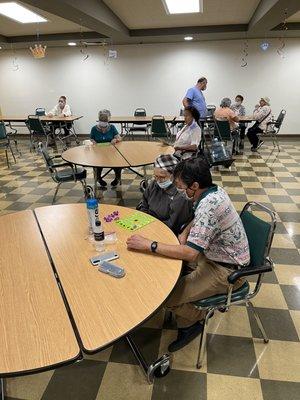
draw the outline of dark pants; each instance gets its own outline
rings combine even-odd
[[[264,131],[257,126],[254,125],[248,129],[247,136],[253,148],[257,148],[259,141],[259,139],[257,135],[258,133],[262,133]]]
[[[114,169],[116,179],[121,179],[121,174],[122,168],[113,168],[113,171]],[[100,182],[103,169],[104,168],[97,168],[97,181]]]
[[[243,140],[244,140],[245,137],[246,125],[245,123],[239,123],[240,135],[240,139]]]
[[[64,136],[68,136],[69,135],[69,131],[72,127],[72,123],[68,123],[62,124],[59,122],[51,122],[50,125],[53,130],[54,134],[57,128],[58,129],[61,127],[64,131]]]

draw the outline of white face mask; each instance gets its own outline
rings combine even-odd
[[[166,189],[170,186],[171,186],[173,182],[171,180],[167,180],[163,182],[158,182],[157,180],[157,183],[161,189]]]
[[[242,103],[240,101],[236,101],[236,106],[240,106]]]
[[[100,128],[107,128],[108,126],[108,122],[100,121],[99,120],[98,125]]]
[[[182,194],[186,199],[190,201],[193,200],[194,195],[191,197],[190,198],[186,192],[186,189],[181,189],[177,188],[178,192]]]

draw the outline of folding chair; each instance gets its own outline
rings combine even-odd
[[[136,132],[143,132],[147,135],[148,135],[148,131],[149,125],[142,121],[135,121],[129,129],[128,132],[130,136],[130,133],[133,139],[133,133]],[[137,117],[142,117],[146,116],[146,110],[143,108],[137,108],[134,112],[134,116]]]
[[[82,185],[84,193],[86,193],[86,181],[87,171],[82,167],[78,167],[70,163],[66,162],[62,159],[60,155],[56,155],[51,157],[41,142],[38,145],[38,150],[42,155],[45,162],[47,168],[53,180],[57,185],[53,198],[52,203],[54,205],[56,198],[60,185],[64,182],[75,182],[79,181]],[[61,162],[57,162],[58,159]]]
[[[29,115],[26,124],[30,133],[30,149],[35,148],[36,144],[42,136],[46,139],[46,148],[47,148],[50,136],[53,135],[53,131],[48,125],[44,125],[40,119],[40,117],[35,115]]]
[[[5,150],[6,160],[8,169],[10,166],[10,165],[8,157],[8,152],[7,150],[9,149],[11,153],[15,163],[16,163],[16,161],[14,153],[11,146],[9,137],[7,134],[6,127],[3,121],[0,121],[0,149],[4,148]]]
[[[200,369],[203,363],[206,341],[206,334],[208,322],[215,310],[229,310],[232,305],[245,304],[254,313],[255,319],[263,337],[265,344],[269,341],[261,321],[250,300],[257,295],[261,287],[262,280],[264,273],[273,271],[273,262],[269,257],[269,255],[276,226],[276,217],[275,213],[266,207],[259,203],[253,202],[248,202],[244,207],[240,215],[243,224],[247,235],[250,251],[250,264],[246,267],[240,269],[234,270],[228,278],[228,289],[227,293],[213,296],[193,302],[199,310],[204,310],[206,315],[203,330],[201,336],[196,368]],[[255,287],[251,292],[250,287],[247,281],[237,290],[233,290],[233,287],[239,278],[246,277],[253,275],[258,275]],[[264,214],[270,219],[269,223],[255,215],[256,210]]]
[[[268,122],[266,130],[261,134],[258,136],[270,137],[272,138],[273,146],[273,147],[277,146],[279,153],[280,149],[278,141],[278,134],[281,128],[284,119],[286,115],[286,110],[282,109],[279,115],[276,120]]]
[[[170,139],[171,135],[171,134],[170,130],[165,121],[164,117],[160,115],[155,115],[152,117],[151,128],[151,137],[153,138]]]

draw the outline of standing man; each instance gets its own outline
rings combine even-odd
[[[201,118],[205,118],[207,113],[207,108],[205,98],[202,91],[206,90],[207,86],[207,79],[204,77],[200,77],[202,78],[198,79],[197,84],[193,87],[189,89],[188,90],[182,102],[185,108],[190,107],[194,107],[199,111],[200,117]]]
[[[177,188],[182,191],[187,197],[194,202],[194,219],[179,236],[180,244],[174,245],[153,241],[149,238],[145,238],[139,235],[133,235],[127,239],[127,248],[161,255],[197,264],[196,268],[180,278],[166,305],[176,316],[178,331],[177,339],[169,345],[168,350],[173,353],[186,345],[202,332],[205,312],[196,308],[192,302],[215,295],[227,293],[229,284],[227,278],[235,269],[239,269],[249,264],[250,256],[248,240],[241,220],[230,199],[224,189],[212,183],[212,179],[208,164],[202,157],[188,159],[181,162],[175,167],[174,176]],[[245,282],[241,278],[234,286],[235,291]]]
[[[240,116],[244,116],[246,115],[246,111],[245,108],[242,103],[244,99],[242,95],[237,95],[235,98],[235,102],[231,107],[231,108],[238,117]],[[240,134],[240,138],[239,149],[242,150],[244,149],[244,142],[246,127],[246,123],[240,122],[239,125]]]

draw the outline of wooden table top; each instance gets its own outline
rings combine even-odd
[[[46,122],[73,122],[83,117],[84,116],[78,116],[60,117],[56,116],[52,117],[48,116],[39,116],[40,120]],[[9,122],[25,122],[28,118],[28,116],[0,116],[0,121]]]
[[[75,164],[90,167],[100,167],[115,168],[120,167],[125,168],[130,166],[134,167],[153,164],[154,160],[161,154],[172,154],[175,149],[171,146],[167,146],[159,142],[135,141],[123,141],[115,145],[110,144],[106,146],[95,145],[91,146],[79,146],[71,148],[62,153],[62,158],[66,161]]]
[[[71,148],[63,152],[61,156],[65,161],[70,162],[74,164],[89,167],[108,167],[106,168],[120,167],[124,168],[129,167],[129,164],[113,145],[110,144],[106,146],[100,146],[96,145],[90,146],[79,146]]]
[[[130,165],[130,166],[134,167],[153,164],[156,158],[161,154],[173,154],[175,149],[171,146],[167,146],[160,142],[136,141],[123,141],[116,144],[115,146]]]
[[[116,230],[118,239],[116,244],[106,246],[106,251],[116,250],[121,257],[113,263],[125,268],[126,274],[124,278],[117,279],[105,274],[98,272],[97,268],[90,264],[89,258],[96,254],[93,245],[86,240],[88,223],[85,204],[68,204],[37,208],[35,212],[48,247],[77,327],[85,352],[94,352],[112,343],[140,324],[159,308],[169,295],[178,280],[181,269],[181,261],[175,260],[152,254],[145,254],[127,250],[126,239],[133,233],[120,227],[115,223],[104,223],[104,230],[109,231]],[[156,220],[145,227],[135,232],[154,240],[177,244],[177,239],[170,229],[160,221]],[[100,204],[100,218],[116,210],[120,211],[120,218],[132,214],[134,210],[117,206]]]
[[[1,295],[0,308],[0,375],[5,376],[15,374],[22,374],[41,369],[54,367],[73,360],[77,359],[80,354],[79,347],[61,295],[39,230],[37,222],[32,211],[27,210],[22,212],[6,215],[0,217],[0,241],[1,245],[0,262],[0,291]]]
[[[148,115],[150,116],[112,116],[109,118],[111,123],[132,123],[139,122],[150,123],[152,120],[153,115]],[[172,122],[175,118],[177,122],[181,122],[184,121],[184,116],[179,116],[174,115],[170,116],[164,116],[166,122]]]

